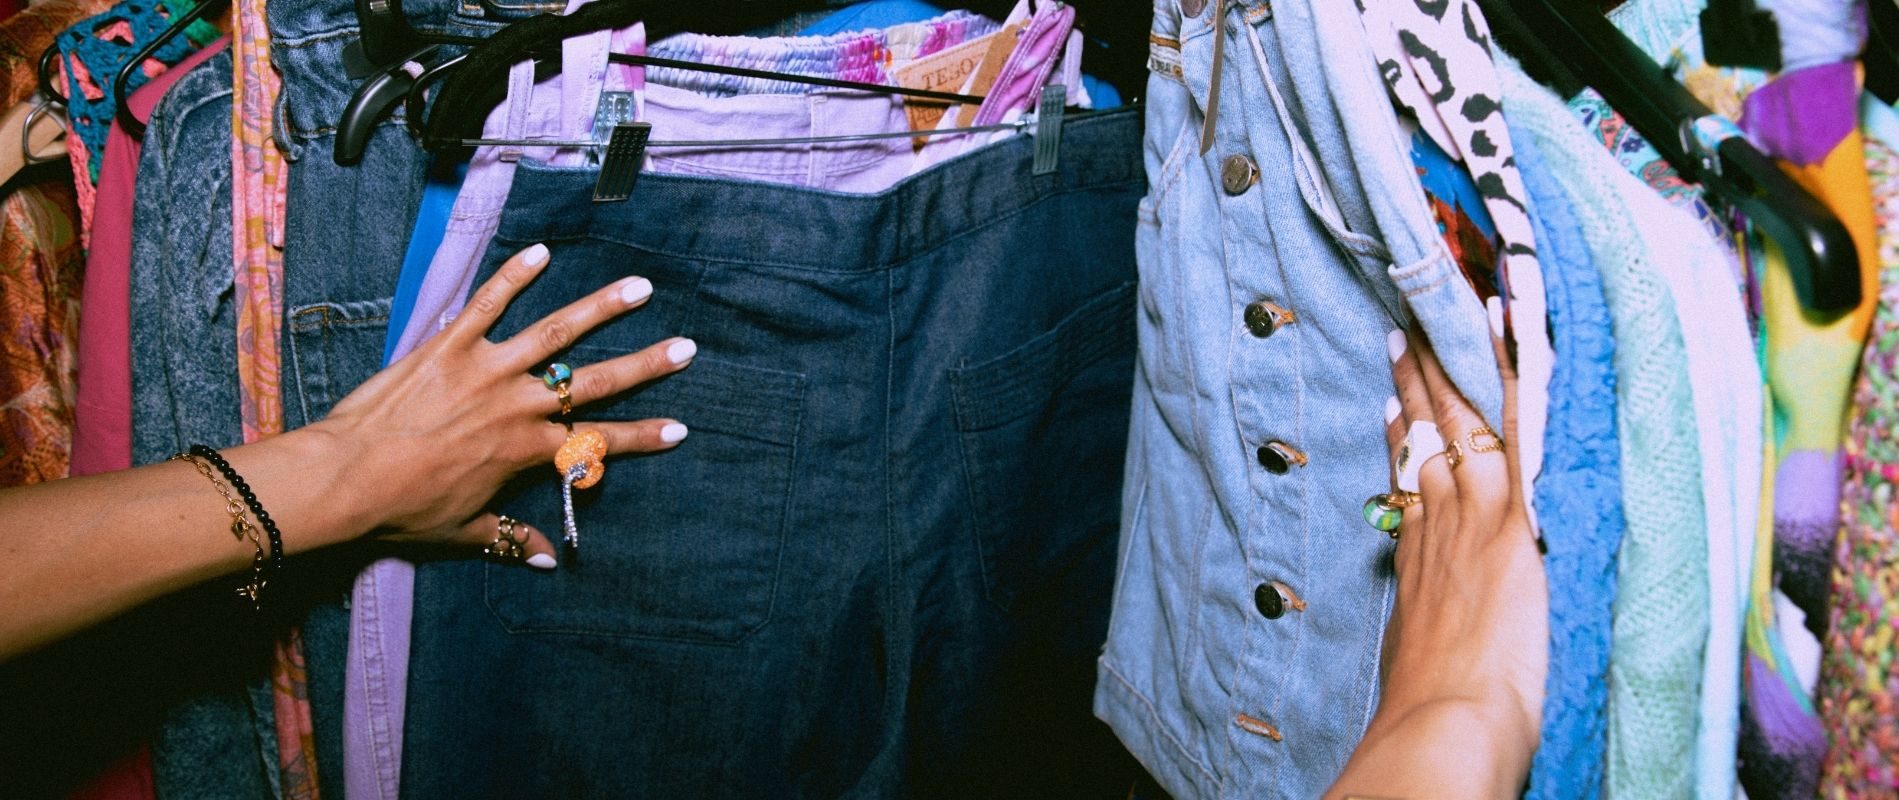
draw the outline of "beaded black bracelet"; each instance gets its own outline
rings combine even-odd
[[[203,458],[217,468],[238,492],[258,520],[268,537],[272,570],[279,573],[283,567],[283,548],[281,535],[276,525],[246,482],[216,450],[201,444],[193,444],[189,451],[193,455]]]

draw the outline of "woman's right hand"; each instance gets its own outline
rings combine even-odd
[[[383,539],[481,547],[496,539],[499,518],[483,509],[503,484],[525,468],[545,468],[568,434],[556,420],[561,407],[556,394],[531,372],[595,327],[646,303],[653,290],[646,278],[624,278],[539,320],[502,343],[485,338],[511,301],[547,267],[550,252],[539,243],[511,257],[471,298],[462,314],[437,335],[357,388],[335,406],[328,417],[304,430],[327,436],[354,454],[362,499],[350,501],[364,514],[349,530],[379,532]],[[571,384],[571,401],[576,408],[685,369],[697,352],[694,341],[675,337],[604,362],[575,366]],[[686,435],[685,426],[670,418],[581,424],[575,428],[603,433],[610,453],[657,452],[675,447]],[[555,550],[546,536],[529,526],[525,556],[535,567],[552,568]]]

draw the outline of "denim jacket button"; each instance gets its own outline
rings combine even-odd
[[[1250,157],[1235,154],[1227,157],[1223,162],[1221,174],[1222,187],[1227,194],[1236,196],[1244,193],[1258,181],[1259,173],[1256,163]]]
[[[1198,17],[1203,10],[1206,4],[1206,0],[1180,0],[1179,5],[1180,10],[1183,16],[1189,18]]]
[[[1301,452],[1282,442],[1275,441],[1258,448],[1256,455],[1260,464],[1272,474],[1285,474],[1293,466],[1305,466],[1308,458]]]
[[[1272,583],[1262,583],[1255,587],[1254,598],[1256,608],[1263,617],[1270,620],[1274,620],[1283,616],[1287,604],[1286,599]]]
[[[1279,327],[1296,322],[1296,317],[1292,312],[1269,301],[1262,300],[1247,306],[1243,314],[1244,322],[1250,333],[1259,338],[1270,337]]]

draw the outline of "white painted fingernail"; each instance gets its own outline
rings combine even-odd
[[[653,286],[649,279],[641,278],[635,278],[623,284],[620,289],[620,297],[625,304],[632,305],[640,302],[651,296],[653,292]]]
[[[688,436],[688,429],[683,423],[668,423],[660,429],[660,437],[663,442],[670,444],[682,441]]]
[[[1403,329],[1395,329],[1387,337],[1387,351],[1389,360],[1394,363],[1404,355],[1408,346],[1406,334]]]
[[[557,564],[556,559],[552,555],[544,553],[538,553],[526,559],[526,564],[537,569],[548,570],[552,570],[556,568]]]
[[[1504,338],[1504,317],[1501,296],[1494,296],[1486,300],[1485,305],[1489,324],[1494,336]]]
[[[690,339],[681,339],[668,346],[666,353],[667,357],[673,364],[678,365],[684,364],[692,359],[697,353],[697,343]]]
[[[522,252],[521,257],[524,264],[534,267],[541,266],[547,262],[549,255],[548,249],[544,244],[536,243]]]
[[[1401,402],[1396,396],[1392,396],[1386,401],[1384,412],[1384,418],[1387,426],[1397,419],[1402,410]]]

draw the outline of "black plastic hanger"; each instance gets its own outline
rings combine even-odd
[[[1830,210],[1783,173],[1775,162],[1742,137],[1728,138],[1713,153],[1702,150],[1691,133],[1693,121],[1712,113],[1605,18],[1590,7],[1567,0],[1479,0],[1487,16],[1508,17],[1513,11],[1521,20],[1498,27],[1498,42],[1525,62],[1526,71],[1561,72],[1597,91],[1686,179],[1701,184],[1717,198],[1741,210],[1785,255],[1799,301],[1809,310],[1830,313],[1848,311],[1861,301],[1859,262],[1850,234]]]
[[[55,63],[60,51],[56,41],[42,52],[37,64],[38,92],[45,101],[52,104],[65,105],[67,101],[67,95],[54,88],[54,77]]]
[[[191,24],[209,15],[211,11],[228,5],[222,0],[202,0],[196,6],[175,21],[133,56],[116,75],[113,82],[116,119],[122,130],[136,138],[142,137],[146,127],[143,121],[137,119],[129,107],[130,93],[127,88],[132,75],[164,45],[182,35]]]

